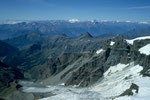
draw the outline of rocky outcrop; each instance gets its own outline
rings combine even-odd
[[[133,91],[135,91],[135,93],[138,93],[139,91],[139,86],[133,83],[132,83],[130,87],[130,88],[125,91],[124,90],[124,94],[123,92],[120,96],[127,96],[125,95],[129,96],[133,96],[134,95]]]

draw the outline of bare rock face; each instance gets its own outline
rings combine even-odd
[[[110,41],[108,41],[104,44],[102,48],[103,50],[104,51],[99,54],[96,54],[94,51],[84,54],[83,53],[79,55],[75,54],[67,54],[67,53],[63,55],[60,58],[50,59],[46,66],[42,67],[42,65],[37,68],[37,69],[40,68],[38,71],[39,74],[40,72],[44,79],[53,77],[53,78],[51,79],[55,79],[54,77],[56,77],[61,79],[58,79],[66,84],[64,85],[77,85],[83,87],[89,86],[93,84],[102,78],[103,78],[103,73],[111,66],[113,66],[119,63],[126,64],[130,63],[131,62],[135,62],[135,64],[139,64],[139,65],[143,66],[143,70],[141,73],[144,75],[149,76],[150,74],[148,71],[150,68],[150,56],[145,55],[140,53],[138,50],[142,47],[150,42],[149,40],[135,41],[133,45],[128,44],[126,40],[121,37],[114,40],[115,44],[114,45],[110,45]],[[47,75],[48,76],[43,76],[46,71]],[[83,61],[82,62],[82,63],[79,62]],[[60,80],[65,80],[63,81]]]

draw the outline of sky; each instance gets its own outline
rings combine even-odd
[[[97,20],[120,21],[124,21],[143,22],[149,22],[150,24],[150,0],[0,0],[0,21],[7,20],[67,20],[72,19],[87,20],[91,20],[95,19]]]

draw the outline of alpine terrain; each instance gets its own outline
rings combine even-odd
[[[4,32],[3,36],[0,41],[0,100],[149,100],[150,94],[150,36],[149,26],[148,24],[144,24],[116,22],[80,22],[54,21],[49,22],[43,21],[38,22],[25,23],[9,24],[4,24],[0,25],[0,34],[2,37],[2,32]],[[112,30],[108,30],[114,34],[109,35],[104,32],[110,28]],[[83,29],[87,28],[88,27],[90,32],[86,32],[85,33]],[[103,30],[97,30],[101,26]],[[51,32],[58,33],[51,35]],[[101,32],[106,35],[100,34]],[[105,27],[109,28],[105,30]],[[114,27],[117,28],[114,31]],[[121,28],[123,26],[127,27]],[[65,34],[60,34],[64,32]],[[132,29],[126,28],[128,27]],[[81,34],[80,32],[84,32]],[[62,22],[64,25],[63,27]],[[130,27],[133,26],[134,28]],[[50,27],[52,28],[45,28]]]

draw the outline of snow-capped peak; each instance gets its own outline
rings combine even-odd
[[[141,24],[148,24],[148,22],[138,22]]]
[[[76,19],[70,19],[69,22],[72,23],[80,22],[80,20]]]

